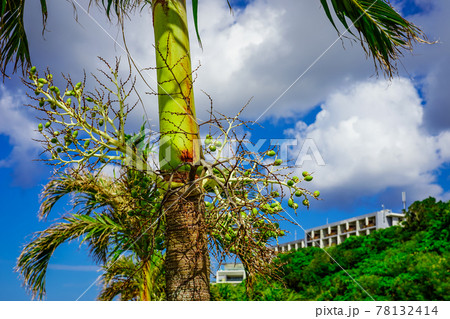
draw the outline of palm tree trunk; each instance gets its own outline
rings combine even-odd
[[[167,248],[165,261],[166,281],[166,292],[168,300],[201,300],[205,301],[210,300],[209,281],[209,258],[207,246],[207,239],[205,229],[204,210],[204,204],[203,195],[200,188],[197,186],[190,190],[186,186],[179,188],[170,195],[166,204],[166,218],[167,222],[166,237]]]
[[[201,156],[201,147],[199,137],[199,128],[196,120],[191,69],[190,53],[185,0],[155,0],[153,4],[153,19],[155,38],[156,59],[158,88],[159,120],[161,137],[159,154],[161,171],[169,171],[180,170],[180,165],[187,162],[192,163],[198,163]]]
[[[193,91],[193,87],[185,0],[155,0],[152,4],[155,39],[160,129],[161,136],[159,154],[161,171],[166,174],[167,180],[173,177],[172,181],[187,184],[190,180],[189,175],[190,165],[198,164],[202,155],[199,137],[199,128],[196,120]],[[166,232],[166,256],[165,260],[166,278],[166,293],[168,300],[209,300],[209,259],[204,218],[205,210],[202,191],[199,186],[195,186],[186,194],[187,186],[175,189],[164,204],[167,225]]]

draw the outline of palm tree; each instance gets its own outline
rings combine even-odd
[[[102,267],[103,269],[102,279],[104,286],[98,298],[99,300],[110,301],[119,296],[120,300],[133,300],[152,301],[165,300],[165,287],[163,265],[163,257],[160,252],[152,254],[152,260],[144,263],[131,254],[127,256],[123,255],[116,260],[111,260]]]
[[[202,156],[194,103],[192,74],[185,0],[163,0],[153,1],[131,0],[101,0],[102,4],[109,18],[114,13],[122,20],[127,12],[151,2],[155,40],[159,103],[159,118],[161,138],[160,145],[160,168],[163,172],[171,190],[164,203],[167,224],[166,235],[167,242],[166,263],[166,282],[167,296],[169,300],[209,300],[209,264],[204,215],[205,210],[203,198],[205,192],[196,182]],[[422,41],[420,29],[400,16],[390,5],[388,0],[320,0],[326,15],[337,30],[333,13],[346,29],[353,25],[356,30],[353,34],[361,43],[366,52],[373,57],[376,66],[380,66],[390,78],[395,70],[395,62],[404,50],[411,50],[413,41]],[[6,72],[7,63],[14,62],[14,70],[19,66],[30,66],[30,58],[23,22],[24,0],[2,0],[0,26],[1,72]],[[41,0],[41,9],[44,25],[47,17],[46,1]],[[192,0],[195,24],[197,27],[197,0]]]
[[[162,248],[163,221],[155,205],[155,192],[147,185],[142,185],[142,173],[130,171],[118,180],[84,173],[62,174],[51,180],[45,187],[39,214],[41,218],[46,218],[56,203],[65,195],[74,194],[74,206],[79,208],[77,212],[63,218],[62,222],[55,223],[48,228],[35,234],[34,239],[26,245],[18,259],[16,270],[24,277],[25,285],[34,297],[42,299],[45,293],[45,280],[48,264],[55,250],[63,243],[79,238],[86,242],[95,261],[104,265],[102,277],[105,285],[98,299],[111,300],[118,295],[124,300],[159,300],[164,298],[164,286],[161,282],[163,255],[159,252]],[[137,192],[139,196],[130,196]],[[139,184],[134,183],[138,180]]]

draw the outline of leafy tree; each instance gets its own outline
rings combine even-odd
[[[159,162],[162,179],[152,175],[155,184],[168,191],[162,204],[166,220],[166,287],[168,300],[209,300],[209,262],[207,233],[209,227],[205,219],[206,209],[203,198],[207,192],[202,181],[210,180],[213,186],[207,185],[219,200],[220,206],[232,204],[235,209],[232,224],[240,226],[242,222],[241,212],[249,212],[254,208],[264,208],[268,199],[257,186],[263,180],[253,167],[248,177],[244,176],[244,167],[233,176],[234,167],[231,161],[218,172],[213,171],[219,164],[217,160],[211,165],[205,161],[199,138],[199,126],[196,119],[185,0],[172,0],[151,1],[96,0],[102,4],[109,18],[113,12],[122,20],[126,13],[151,2],[155,40],[161,138]],[[349,21],[356,29],[355,36],[378,65],[390,76],[395,68],[395,61],[403,49],[411,49],[412,41],[422,41],[420,29],[401,17],[390,5],[387,0],[366,1],[360,0],[331,1],[321,0],[325,13],[336,28],[332,10],[344,27],[349,27]],[[5,73],[7,64],[14,61],[14,70],[21,65],[31,65],[23,19],[25,0],[1,1],[0,32],[1,72]],[[80,113],[73,112],[69,115],[82,122],[84,131],[92,131],[100,136],[99,147],[94,153],[77,152],[84,159],[92,159],[93,155],[99,160],[112,159],[108,152],[120,152],[124,154],[136,154],[135,150],[128,150],[124,139],[123,122],[115,129],[113,120],[108,122],[114,129],[113,139],[104,131],[94,127],[79,117]],[[35,75],[36,70],[31,69],[30,79],[36,87],[36,94],[43,94],[52,107],[60,107],[66,111],[71,110],[71,103],[64,102],[63,97],[73,93],[82,109],[86,100],[82,96],[82,86],[73,86],[74,90],[64,92],[62,97],[54,85],[45,92],[42,88],[44,84]],[[260,265],[254,265],[255,260],[251,246],[244,249],[246,242],[254,243],[253,249],[265,245],[256,234],[251,241],[248,234],[228,225],[228,232],[240,234],[233,237],[243,239],[235,241],[238,246],[233,248],[251,273],[262,269]],[[256,200],[236,201],[244,193],[230,195],[229,191],[238,186],[242,181],[256,186],[260,195]],[[46,0],[40,0],[44,26],[47,18]],[[194,20],[197,26],[197,1],[193,0]],[[272,231],[272,238],[279,234],[270,222],[271,228],[262,232]],[[220,238],[215,242],[222,248],[227,239]],[[262,260],[271,259],[266,251]],[[48,142],[59,141],[53,137]],[[209,147],[211,152],[215,152],[215,147]],[[288,186],[292,187],[297,182],[293,181]],[[96,120],[91,123],[104,123]],[[222,172],[228,170],[229,176]],[[62,159],[57,153],[55,158]],[[105,124],[107,119],[103,112]],[[120,101],[122,96],[116,96]],[[137,156],[132,156],[133,162]]]
[[[376,300],[448,300],[450,283],[448,271],[450,249],[448,233],[450,213],[450,202],[437,202],[433,197],[422,201],[413,203],[408,209],[403,227],[397,226],[379,230],[367,236],[350,237],[340,245],[326,249],[328,253]],[[369,296],[333,262],[323,250],[314,247],[310,247],[288,254],[281,255],[280,259],[284,266],[286,285],[300,294],[302,299],[313,300],[371,300]]]
[[[288,301],[301,300],[299,295],[293,290],[287,288],[282,284],[276,281],[268,282],[267,279],[257,276],[254,281],[252,289],[246,289],[246,282],[237,285],[222,283],[215,284],[211,286],[211,300],[216,301]]]

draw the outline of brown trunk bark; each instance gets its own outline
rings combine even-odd
[[[167,248],[165,261],[166,281],[166,294],[168,300],[187,301],[185,300],[205,301],[210,300],[209,273],[209,258],[204,214],[205,210],[203,195],[200,188],[196,187],[187,194],[184,194],[188,187],[186,186],[178,189],[170,196],[164,205],[166,216],[167,225],[166,232],[166,248]]]

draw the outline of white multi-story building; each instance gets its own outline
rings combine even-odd
[[[367,235],[378,229],[386,228],[392,226],[397,225],[404,219],[404,214],[394,213],[390,210],[385,209],[380,211],[375,212],[355,217],[321,226],[316,227],[305,230],[305,239],[297,240],[275,246],[275,251],[288,251],[311,246],[320,247],[327,247],[337,245],[341,243],[347,238],[351,236]]]
[[[246,273],[244,267],[242,263],[227,263],[223,265],[223,269],[219,269],[216,273],[216,283],[237,283],[235,284],[242,282],[246,277]]]

